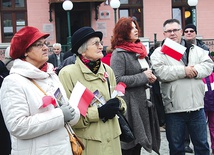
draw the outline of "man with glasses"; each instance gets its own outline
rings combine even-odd
[[[197,30],[196,26],[192,24],[189,24],[185,26],[183,36],[184,34],[184,38],[188,43],[197,45],[198,46],[207,51],[209,51],[209,49],[206,45],[202,40],[196,39],[197,34]]]
[[[166,136],[169,143],[170,155],[185,155],[184,143],[185,137],[185,131],[186,125],[189,131],[190,136],[194,146],[194,150],[195,154],[200,155],[210,155],[209,145],[207,138],[207,128],[205,115],[204,108],[204,85],[201,79],[211,74],[213,67],[213,63],[209,56],[205,54],[203,50],[197,46],[193,44],[189,44],[184,40],[182,38],[182,34],[183,32],[179,21],[175,19],[169,19],[164,22],[163,27],[164,32],[163,33],[164,37],[172,40],[186,47],[186,49],[181,59],[179,60],[175,59],[168,55],[162,52],[162,47],[156,48],[151,57],[152,66],[156,75],[160,81],[160,86],[166,115]]]

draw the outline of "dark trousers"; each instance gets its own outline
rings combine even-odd
[[[135,147],[127,150],[123,150],[122,148],[122,155],[140,155],[141,153],[141,147],[138,143]]]
[[[11,152],[11,145],[10,136],[8,131],[5,125],[5,123],[0,109],[0,148],[1,146],[0,154],[3,155],[9,155]]]
[[[187,127],[186,125],[185,134],[185,139],[184,146],[189,146],[190,144],[190,137],[189,132]]]
[[[190,112],[186,112],[174,113],[166,114],[166,136],[169,143],[170,155],[185,155],[185,149],[184,145],[185,135],[185,128],[188,127],[189,135],[190,133],[191,140],[194,146],[194,151],[195,155],[210,155],[210,151],[207,136],[207,127],[204,109],[194,111]]]

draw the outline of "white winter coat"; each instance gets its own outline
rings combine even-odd
[[[65,94],[63,87],[58,79],[57,75],[53,71],[53,65],[48,63],[48,71],[44,72],[27,62],[19,59],[16,59],[12,68],[11,67],[10,75],[5,78],[1,88],[0,100],[1,108],[6,125],[11,136],[12,148],[11,155],[72,155],[72,153],[68,134],[64,126],[64,116],[62,110],[59,108],[55,108],[51,105],[45,108],[41,107],[43,103],[42,102],[42,98],[45,96],[39,88],[34,85],[28,78],[32,79],[49,95],[54,97],[54,92],[59,88],[65,100],[68,101]],[[80,111],[76,110],[77,116],[69,123],[74,124],[79,120],[79,112]]]
[[[156,48],[154,52],[151,56],[151,60],[153,68],[157,77],[158,77],[161,82],[161,89],[163,101],[165,108],[165,112],[168,113],[182,112],[199,110],[204,107],[204,102],[203,97],[204,99],[205,87],[201,79],[211,74],[214,65],[212,61],[204,50],[197,46],[193,45],[190,49],[189,54],[189,61],[188,66],[194,66],[194,67],[198,73],[196,77],[191,79],[186,77],[185,70],[185,66],[182,60],[178,61],[168,56],[161,51],[161,47]]]

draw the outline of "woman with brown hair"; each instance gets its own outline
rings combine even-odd
[[[111,66],[114,71],[116,78],[117,83],[122,82],[126,84],[126,92],[124,97],[123,97],[127,104],[127,112],[125,115],[127,119],[133,130],[136,139],[128,143],[121,142],[122,146],[122,151],[123,155],[140,155],[142,146],[146,151],[150,152],[153,150],[159,154],[160,140],[160,136],[159,125],[156,110],[152,101],[152,95],[150,89],[150,83],[154,83],[157,79],[150,69],[150,63],[148,58],[146,49],[139,39],[139,27],[137,21],[131,18],[132,17],[126,18],[124,17],[119,20],[115,26],[111,43],[113,51],[111,59]]]

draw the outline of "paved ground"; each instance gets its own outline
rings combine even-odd
[[[169,155],[168,142],[166,139],[166,133],[165,132],[161,132],[161,144],[160,151],[160,155]],[[150,153],[149,153],[143,149],[141,151],[141,155],[156,155],[158,154],[154,152]],[[194,155],[194,153],[186,153],[186,155]],[[210,143],[210,138],[208,133],[208,140]],[[190,144],[191,148],[193,148],[192,144]]]

